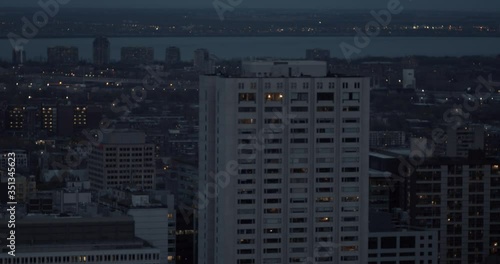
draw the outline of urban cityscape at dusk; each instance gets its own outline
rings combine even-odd
[[[476,2],[443,0],[436,4],[428,0],[346,1],[261,1],[227,0],[174,2],[158,1],[98,1],[43,0],[0,3],[0,249],[0,264],[64,263],[207,264],[500,264],[500,3],[490,0]]]

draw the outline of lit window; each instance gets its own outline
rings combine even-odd
[[[266,93],[265,97],[266,101],[282,101],[283,97],[283,94],[279,93]]]

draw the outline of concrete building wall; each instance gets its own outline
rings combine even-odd
[[[175,256],[170,256],[169,259],[168,250],[169,245],[168,242],[169,227],[168,223],[169,221],[168,216],[169,212],[168,208],[131,208],[128,212],[129,215],[133,217],[135,224],[135,232],[136,236],[147,241],[160,250],[160,259],[159,263],[162,264],[172,263],[171,259],[175,260]]]
[[[367,246],[365,238],[368,233],[368,209],[369,79],[354,77],[326,77],[326,69],[316,70],[320,62],[296,64],[300,72],[308,72],[317,77],[231,78],[212,76],[201,76],[200,88],[200,190],[210,191],[199,211],[199,263],[302,263],[310,259],[320,263],[363,263],[367,261]],[[279,69],[257,63],[248,67],[264,67],[262,71],[272,72]],[[234,173],[226,183],[217,173]],[[326,257],[320,251],[331,252]],[[217,195],[210,195],[215,187]],[[342,241],[342,247],[335,247]]]

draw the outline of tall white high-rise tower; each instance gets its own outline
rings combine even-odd
[[[243,62],[242,76],[222,76],[206,75],[200,77],[200,110],[199,167],[200,173],[198,221],[198,260],[200,264],[318,263],[367,263],[368,211],[368,173],[370,85],[370,78],[332,75],[328,74],[325,61],[268,61],[264,62]]]

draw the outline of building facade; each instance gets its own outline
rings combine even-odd
[[[6,253],[0,253],[0,264],[27,264],[50,263],[64,264],[77,263],[100,264],[121,264],[125,263],[134,264],[161,264],[159,250],[155,248],[133,246],[137,248],[129,248],[132,246],[125,244],[107,245],[108,248],[113,247],[115,249],[107,250],[98,250],[92,248],[92,243],[87,245],[79,245],[81,249],[76,249],[69,251],[59,250],[54,250],[54,248],[49,246],[41,249],[36,249],[31,252],[16,253],[16,257],[12,257]]]
[[[129,209],[128,214],[134,218],[135,224],[135,232],[138,237],[147,241],[160,250],[160,264],[175,263],[175,225],[173,231],[170,231],[169,222],[174,221],[174,213],[169,208],[155,207],[157,208],[144,206],[144,207],[137,206]]]
[[[212,76],[200,76],[200,122],[199,147],[200,193],[205,193],[204,197],[199,197],[198,212],[198,263],[236,263],[240,264],[269,263],[367,263],[368,213],[369,84],[369,78],[327,75],[325,62],[313,61],[281,61],[277,62],[243,62],[243,75],[238,77]]]
[[[17,47],[13,49],[12,54],[12,64],[17,65],[22,65],[26,60],[26,51],[25,53],[24,47]]]
[[[451,157],[469,157],[469,151],[476,150],[485,150],[485,129],[484,125],[472,124],[453,129],[452,127],[447,128],[446,152],[446,156]]]
[[[382,147],[380,148],[389,147],[398,147],[403,146],[408,143],[406,143],[406,133],[403,131],[370,131],[370,147],[375,148],[377,148]]]
[[[499,161],[491,160],[475,161],[464,158],[440,158],[430,160],[418,167],[411,177],[410,190],[410,216],[412,225],[440,231],[440,263],[452,264],[467,263],[482,263],[489,254],[497,251],[500,240],[500,176]]]
[[[0,165],[2,169],[6,170],[7,167],[8,169],[9,159],[9,153],[15,153],[15,167],[17,170],[22,169],[27,169],[29,166],[29,158],[28,153],[26,150],[16,149],[14,150],[1,150],[0,155]]]
[[[5,113],[5,126],[7,130],[16,131],[20,131],[24,129],[25,128],[26,118],[26,107],[21,105],[13,105],[7,107]]]
[[[194,51],[194,56],[193,65],[194,69],[198,71],[202,74],[213,74],[215,70],[215,68],[214,61],[210,58],[210,54],[208,50],[206,49],[198,49]]]
[[[78,48],[73,46],[54,46],[56,47],[51,47],[47,48],[47,62],[50,64],[74,64],[78,63],[79,59],[79,55]]]
[[[134,229],[134,221],[132,217],[122,216],[111,216],[105,217],[96,215],[64,217],[52,215],[30,215],[16,221],[16,247],[15,258],[4,251],[0,253],[0,263],[5,264],[57,263],[105,263],[116,264],[120,263],[143,264],[160,264],[160,250],[137,238]],[[0,232],[8,232],[5,218],[1,219],[2,226]]]
[[[109,40],[105,37],[96,37],[93,43],[93,61],[95,65],[105,65],[110,63],[110,44]]]
[[[399,231],[379,232],[370,232],[368,251],[368,264],[383,264],[387,263],[398,264],[433,264],[438,263],[438,238],[437,231],[415,230],[397,230]]]
[[[89,178],[91,183],[91,189],[96,190],[105,190],[113,188],[120,188],[124,186],[133,186],[140,190],[153,190],[155,185],[154,145],[146,143],[146,136],[143,132],[124,130],[117,130],[112,133],[104,134],[102,142],[98,147],[94,147],[88,161]]]
[[[169,65],[173,65],[179,63],[181,60],[181,56],[180,49],[177,47],[173,46],[166,48],[166,55],[165,60],[168,66]]]
[[[169,169],[170,177],[176,181],[177,197],[178,205],[183,205],[184,208],[189,209],[194,208],[194,203],[196,194],[198,190],[198,183],[199,173],[198,164],[191,160],[178,158],[173,159],[171,167]]]
[[[416,83],[415,70],[413,69],[403,69],[403,74],[402,72],[403,78],[402,84],[403,88],[404,89],[415,89],[417,88]]]

